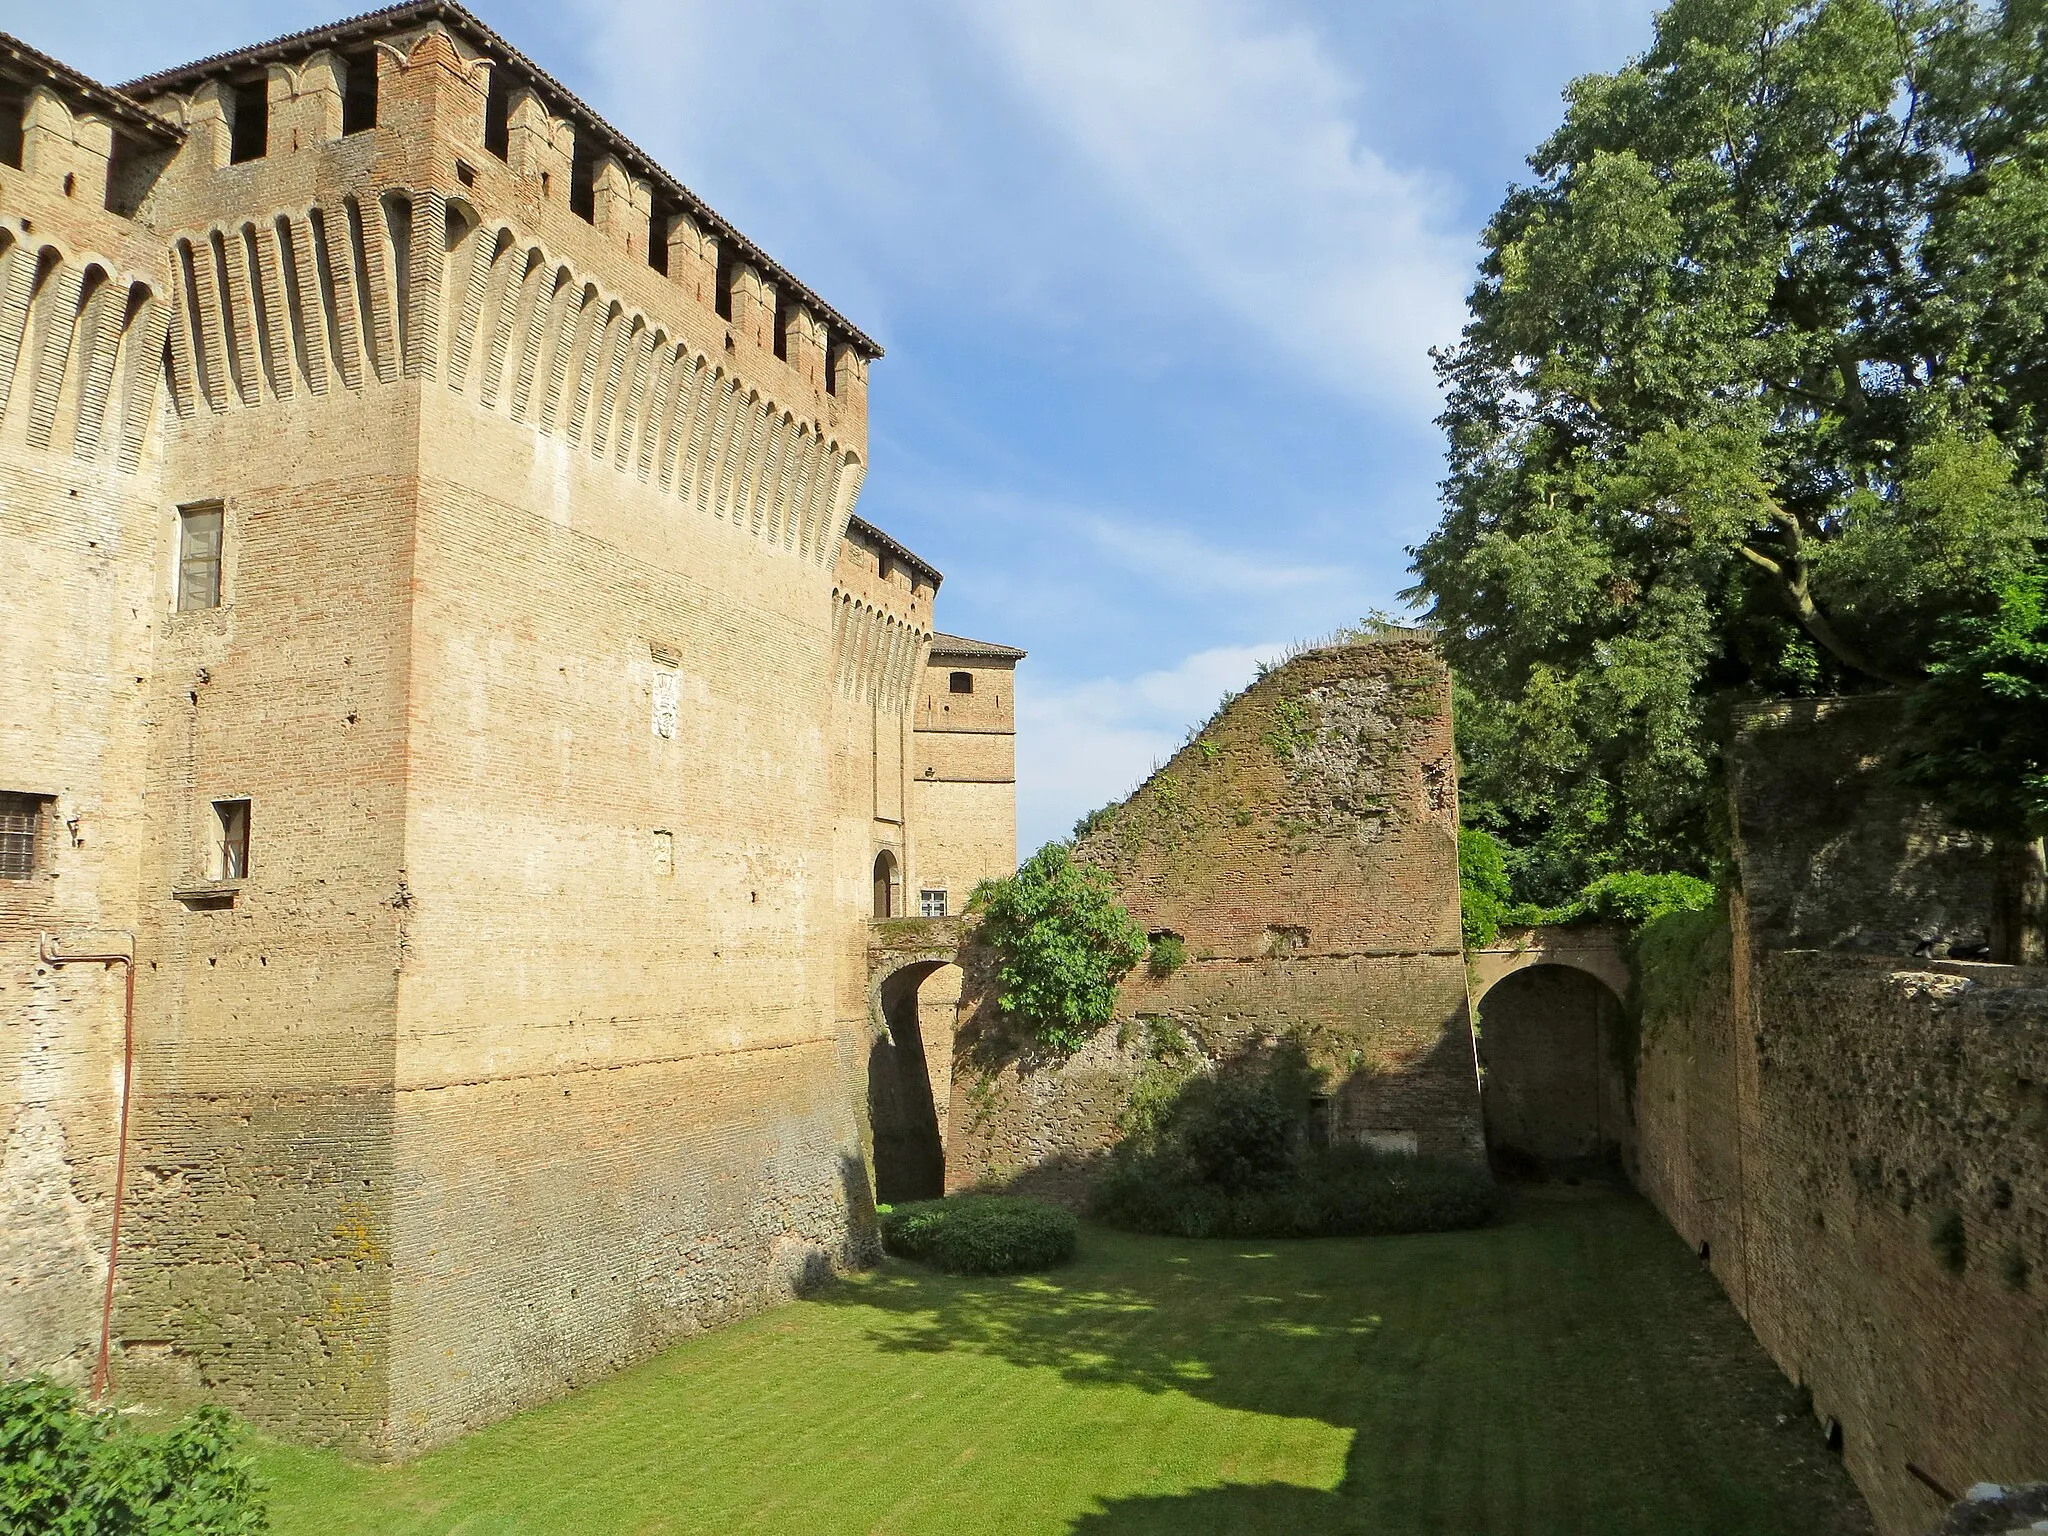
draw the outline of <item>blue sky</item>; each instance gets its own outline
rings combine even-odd
[[[888,348],[871,379],[872,466],[859,510],[945,571],[940,627],[1028,648],[1019,683],[1020,842],[1027,851],[1133,785],[1265,655],[1384,607],[1407,582],[1405,550],[1434,523],[1441,452],[1427,347],[1455,337],[1483,222],[1561,112],[1560,91],[1578,73],[1614,68],[1649,41],[1647,0],[1377,0],[1369,5],[1247,0],[476,0],[473,7]],[[159,0],[97,0],[65,7],[0,0],[5,30],[113,82],[339,17],[333,0],[162,6]]]

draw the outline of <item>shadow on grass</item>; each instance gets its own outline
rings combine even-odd
[[[1506,1224],[1481,1231],[1366,1240],[1183,1242],[1087,1230],[1078,1263],[1051,1275],[981,1280],[943,1278],[899,1265],[821,1299],[880,1313],[869,1340],[885,1352],[978,1352],[1082,1386],[1184,1393],[1230,1410],[1328,1423],[1352,1432],[1343,1481],[1334,1493],[1284,1484],[1240,1484],[1113,1500],[1071,1526],[1077,1536],[1218,1532],[1500,1533],[1504,1536],[1723,1536],[1848,1536],[1870,1530],[1866,1513],[1795,1398],[1714,1285],[1650,1208],[1631,1194],[1588,1189],[1524,1194]]]

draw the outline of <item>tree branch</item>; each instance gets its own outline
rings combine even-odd
[[[1815,642],[1849,668],[1895,686],[1911,686],[1920,676],[1888,668],[1839,633],[1811,595],[1808,565],[1804,555],[1804,532],[1794,516],[1772,503],[1772,523],[1789,547],[1783,560],[1773,559],[1745,544],[1737,546],[1740,553],[1776,580],[1797,621]]]

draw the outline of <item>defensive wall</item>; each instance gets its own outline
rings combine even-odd
[[[933,820],[1007,811],[1007,701],[987,718],[978,776],[943,762],[915,789],[914,701],[930,696],[936,570],[852,513],[865,470],[868,339],[513,47],[455,4],[424,0],[109,89],[9,39],[0,46],[0,533],[15,580],[0,599],[0,809],[25,860],[0,875],[0,1066],[14,1085],[0,1177],[0,1347],[7,1369],[89,1374],[106,1320],[115,1379],[128,1394],[219,1397],[275,1430],[374,1455],[407,1454],[794,1291],[870,1251],[868,927],[928,886],[922,840],[944,853],[936,890],[1007,872],[1014,855],[981,830]],[[1018,651],[970,665],[1007,685]],[[126,1199],[105,1313],[117,1195]]]
[[[1012,1037],[986,992],[971,980],[954,1057],[946,1178],[950,1189],[995,1182],[1076,1200],[1093,1165],[1114,1141],[1132,1088],[1160,1050],[1191,1045],[1209,1060],[1295,1038],[1328,1075],[1330,1136],[1442,1155],[1480,1157],[1482,1133],[1459,925],[1455,832],[1457,816],[1448,673],[1429,641],[1399,635],[1310,651],[1273,670],[1220,710],[1175,756],[1077,843],[1076,858],[1104,870],[1142,928],[1182,939],[1188,962],[1166,978],[1142,966],[1120,986],[1113,1023],[1068,1060],[1049,1061]]]
[[[1887,784],[1883,756],[1896,721],[1895,700],[1878,698],[1769,706],[1742,720],[1730,761],[1741,889],[1727,909],[1653,927],[1641,952],[1636,1098],[1637,1181],[1720,1280],[1773,1358],[1802,1387],[1888,1536],[1918,1536],[1976,1482],[2025,1482],[2048,1467],[2048,996],[2048,969],[1949,959],[1951,948],[1976,949],[1993,919],[1990,852]]]

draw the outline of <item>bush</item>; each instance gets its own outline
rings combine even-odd
[[[1171,976],[1186,964],[1187,956],[1185,943],[1179,935],[1169,932],[1163,932],[1152,937],[1149,942],[1148,969],[1154,978],[1163,980]]]
[[[882,1219],[882,1235],[886,1251],[954,1273],[1001,1274],[1048,1268],[1072,1259],[1078,1240],[1078,1223],[1071,1213],[1042,1201],[1019,1197],[970,1195],[896,1205]]]
[[[1157,1153],[1114,1156],[1092,1188],[1091,1213],[1106,1224],[1127,1230],[1185,1237],[1300,1237],[1376,1235],[1457,1230],[1483,1225],[1499,1217],[1505,1195],[1484,1167],[1349,1146],[1315,1149],[1294,1160],[1277,1179],[1261,1187],[1232,1189],[1190,1177],[1186,1168]]]
[[[999,1009],[1028,1023],[1042,1045],[1061,1053],[1076,1050],[1112,1016],[1118,982],[1147,955],[1146,938],[1114,894],[1102,870],[1074,863],[1065,845],[1054,843],[1045,845],[1012,876],[983,882],[970,898],[969,911],[981,915],[978,936],[998,958]]]
[[[1500,1213],[1502,1194],[1484,1167],[1376,1152],[1359,1146],[1321,1147],[1315,1144],[1317,1094],[1323,1079],[1297,1044],[1286,1043],[1177,1080],[1170,1091],[1162,1080],[1123,1119],[1126,1135],[1091,1189],[1091,1212],[1106,1223],[1131,1230],[1190,1237],[1360,1235],[1457,1229],[1485,1223]]]
[[[218,1407],[203,1408],[186,1423],[159,1435],[136,1432],[113,1414],[83,1410],[72,1390],[39,1377],[0,1383],[0,1532],[8,1536],[156,1536],[254,1536],[269,1529],[267,1514],[247,1461],[240,1455],[241,1433],[231,1416]]]
[[[1476,828],[1462,828],[1458,835],[1458,860],[1464,945],[1469,949],[1481,949],[1493,944],[1513,905],[1511,884],[1502,847],[1490,833]]]

